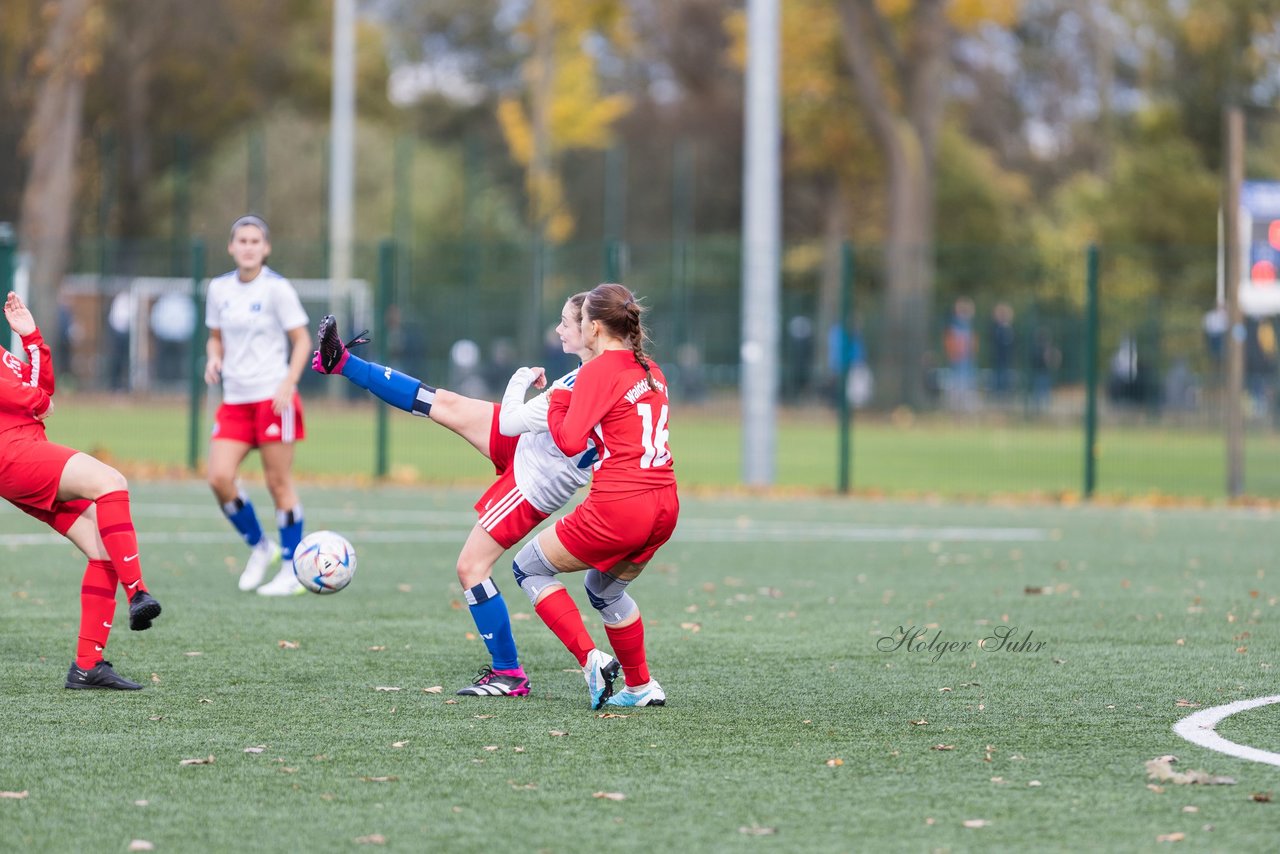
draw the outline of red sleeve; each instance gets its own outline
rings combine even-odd
[[[26,363],[0,346],[0,359],[4,363],[0,368],[0,410],[34,417],[48,410],[53,384],[52,370],[42,371],[42,365],[49,364],[49,351],[38,331],[23,338],[24,350],[34,359],[33,363]]]
[[[593,363],[588,363],[579,370],[572,393],[564,389],[553,390],[549,399],[548,422],[550,435],[559,449],[569,457],[586,450],[591,432],[607,413],[615,402],[612,387],[611,375],[602,370],[591,370]]]
[[[51,351],[38,329],[21,339],[27,358],[27,365],[24,377],[26,381],[44,391],[46,395],[53,396],[55,389],[55,381]]]

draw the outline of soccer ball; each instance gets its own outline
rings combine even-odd
[[[295,549],[293,564],[295,576],[304,587],[317,594],[328,594],[340,591],[350,583],[357,566],[356,553],[350,542],[341,535],[329,530],[320,530],[307,535]]]

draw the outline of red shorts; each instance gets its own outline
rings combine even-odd
[[[62,473],[68,460],[79,452],[74,449],[53,443],[44,438],[7,437],[0,454],[0,494],[20,509],[51,527],[60,534],[65,535],[72,525],[93,502],[87,500],[59,501],[56,496]]]
[[[561,543],[571,555],[605,573],[622,560],[641,565],[650,560],[659,547],[666,543],[674,531],[679,511],[677,488],[673,485],[661,489],[615,500],[599,500],[591,492],[585,501],[556,523],[556,531]]]
[[[273,412],[272,400],[238,404],[221,403],[215,415],[212,438],[242,442],[254,447],[273,442],[291,443],[305,439],[305,434],[302,403],[299,394],[295,392],[290,406],[278,415]]]
[[[475,504],[480,526],[505,548],[511,548],[549,516],[530,504],[521,492],[515,481],[513,463],[518,438],[501,435],[498,424],[499,405],[495,404],[490,434],[490,458],[499,477],[486,491]]]

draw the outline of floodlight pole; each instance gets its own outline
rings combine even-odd
[[[1229,320],[1229,333],[1225,340],[1227,365],[1225,395],[1226,493],[1228,498],[1236,498],[1244,493],[1244,423],[1243,398],[1245,326],[1239,298],[1240,283],[1243,275],[1240,245],[1240,210],[1243,163],[1244,116],[1241,107],[1229,106],[1224,109],[1224,126],[1226,165],[1223,193],[1224,261],[1225,306]]]
[[[331,109],[329,204],[330,291],[329,312],[349,323],[348,290],[352,267],[354,172],[354,126],[355,0],[334,0]],[[330,394],[336,397],[343,392],[339,384],[330,384]]]
[[[743,435],[743,482],[749,486],[771,486],[775,475],[777,401],[779,396],[780,214],[780,169],[779,0],[747,0],[748,51],[746,64],[742,320],[740,375]]]

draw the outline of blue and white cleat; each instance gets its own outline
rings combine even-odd
[[[620,664],[616,659],[598,649],[593,649],[588,655],[587,662],[583,669],[590,696],[591,709],[600,710],[613,693],[612,684],[620,672]]]
[[[664,692],[657,680],[652,679],[643,686],[627,687],[621,691],[614,693],[607,699],[605,704],[611,706],[635,707],[648,706],[664,706],[666,697]]]

